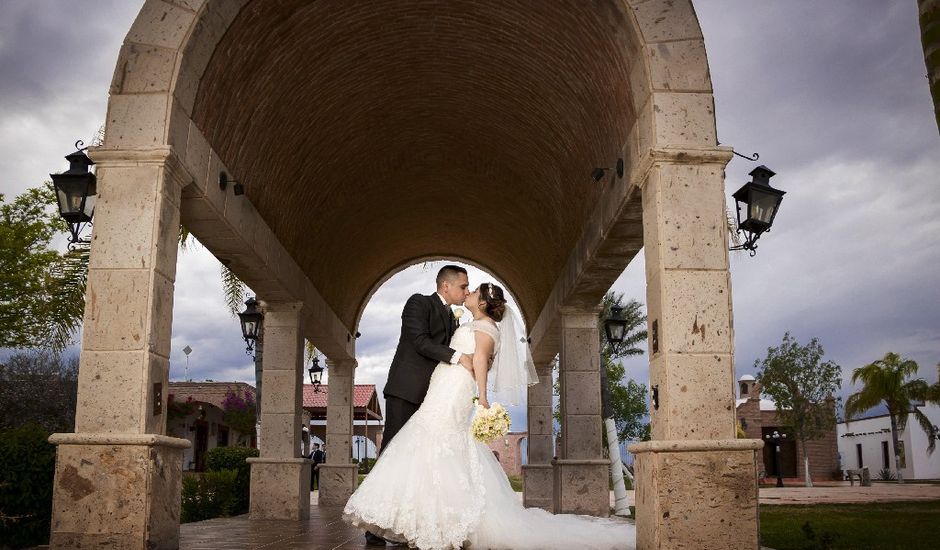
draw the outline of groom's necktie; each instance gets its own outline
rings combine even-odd
[[[449,323],[447,331],[448,333],[448,337],[454,333],[455,327],[455,319],[451,307],[445,303],[442,303],[443,309],[444,307],[445,317]]]

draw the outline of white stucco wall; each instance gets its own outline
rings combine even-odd
[[[877,478],[878,471],[884,468],[882,442],[887,442],[889,451],[889,469],[894,470],[893,450],[891,446],[890,421],[888,415],[858,420],[849,423],[842,422],[837,425],[838,447],[843,463],[843,469],[854,469],[859,468],[856,445],[862,444],[862,465],[868,467],[873,478]],[[906,429],[899,434],[899,441],[903,442],[906,458],[905,466],[901,471],[905,479],[940,479],[940,442],[937,450],[931,454],[927,454],[927,435],[913,417],[909,417]],[[936,405],[917,407],[936,425],[940,425],[940,408]]]
[[[196,421],[201,414],[197,409],[194,413],[184,418],[174,421],[168,429],[174,436],[189,440],[193,446],[184,450],[183,463],[183,470],[194,470],[194,454],[196,443],[196,432],[194,428]],[[224,426],[223,419],[223,412],[215,406],[204,405],[205,415],[203,419],[208,424],[207,445],[207,451],[218,447],[219,427]],[[229,436],[227,446],[247,445],[251,442],[236,430],[229,428]]]

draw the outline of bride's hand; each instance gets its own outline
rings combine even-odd
[[[480,397],[478,400],[478,404],[482,406],[483,408],[488,409],[490,408],[490,405],[487,400],[486,397]]]

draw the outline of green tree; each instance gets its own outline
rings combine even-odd
[[[918,0],[920,29],[928,80],[935,110],[935,116],[940,130],[940,0]]]
[[[811,487],[809,456],[806,450],[807,442],[821,437],[833,429],[836,421],[834,395],[841,387],[841,368],[832,361],[822,361],[824,350],[815,337],[806,346],[800,345],[787,331],[780,346],[768,348],[766,359],[754,362],[758,372],[757,379],[763,388],[763,392],[774,400],[782,427],[798,440],[804,456],[805,486]]]
[[[60,353],[73,342],[83,319],[89,256],[89,243],[78,243],[62,253],[55,248],[56,239],[68,234],[68,227],[58,214],[55,195],[51,182],[41,186],[28,189],[8,203],[0,193],[0,327],[0,348],[35,348]],[[221,265],[220,274],[223,284],[223,298],[229,310],[234,314],[238,312],[248,289],[227,266]],[[180,247],[185,250],[194,240],[182,225],[179,234]]]
[[[620,293],[608,292],[604,298],[599,319],[599,328],[601,357],[607,376],[611,408],[620,441],[649,440],[650,429],[648,421],[647,392],[646,386],[631,379],[624,382],[625,368],[620,359],[641,355],[645,352],[640,346],[647,340],[646,319],[641,303],[634,299],[624,303],[624,294]],[[615,348],[608,340],[604,326],[604,320],[610,316],[612,307],[622,307],[622,317],[627,321],[623,342]]]
[[[52,244],[56,237],[67,232],[67,226],[58,216],[55,207],[56,202],[51,184],[29,189],[8,203],[0,194],[0,327],[0,348],[44,348],[59,353],[72,342],[82,320],[88,257],[88,245],[80,245],[66,252],[58,252]]]
[[[618,437],[621,441],[642,440],[649,439],[647,396],[647,387],[632,379],[625,381],[625,368],[619,359],[643,354],[644,350],[638,346],[646,340],[647,334],[645,327],[646,319],[641,302],[634,300],[624,303],[624,295],[608,291],[604,298],[599,321],[601,360],[607,375],[614,420],[617,426]],[[607,339],[603,324],[613,306],[623,307],[622,315],[627,322],[623,343],[615,350]],[[554,411],[554,419],[560,424],[560,406],[556,404]],[[554,395],[559,395],[560,390],[557,379],[554,386]],[[557,357],[553,364],[553,370],[558,368]]]
[[[940,405],[940,378],[938,381],[929,387],[927,393],[926,397],[926,401],[939,405]],[[940,363],[939,361],[936,367],[938,371],[938,377],[940,377]]]
[[[48,432],[70,432],[74,430],[78,367],[78,357],[57,355],[47,350],[30,350],[16,353],[0,364],[0,430],[14,429],[30,423],[39,425]]]
[[[897,434],[905,429],[909,416],[913,415],[917,422],[928,436],[928,453],[933,453],[936,442],[937,430],[926,415],[915,406],[927,398],[929,390],[927,382],[921,378],[908,379],[918,372],[919,367],[915,361],[903,358],[897,353],[889,352],[883,358],[853,370],[852,383],[862,382],[863,388],[849,396],[845,405],[845,414],[847,423],[863,412],[881,404],[885,405],[888,411],[898,484],[904,482],[901,470],[901,451]]]

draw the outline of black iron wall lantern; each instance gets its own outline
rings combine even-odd
[[[592,180],[596,183],[601,180],[606,172],[613,171],[617,174],[618,178],[622,178],[624,174],[624,162],[622,158],[618,158],[615,167],[609,168],[598,167],[593,169],[591,175]]]
[[[769,185],[769,180],[776,173],[762,165],[749,172],[753,179],[733,194],[736,204],[737,226],[737,232],[744,234],[745,242],[737,246],[733,246],[730,250],[748,250],[751,256],[756,255],[757,241],[762,234],[770,230],[785,192],[774,188]]]
[[[611,306],[610,310],[610,314],[604,322],[604,326],[607,339],[614,351],[617,352],[619,347],[622,343],[626,334],[627,322],[623,317],[622,312],[623,308],[618,306]]]
[[[90,241],[81,239],[81,233],[85,226],[91,223],[94,211],[96,196],[96,175],[89,171],[89,167],[95,164],[84,152],[86,148],[80,139],[75,144],[77,150],[65,157],[70,162],[70,167],[66,172],[59,174],[50,174],[56,194],[60,216],[68,223],[70,234],[69,243],[73,245],[79,243],[86,243]]]
[[[242,183],[228,179],[228,175],[224,172],[220,172],[219,177],[219,185],[221,190],[225,191],[228,184],[230,183],[234,184],[233,187],[233,193],[236,195],[244,195],[245,191],[244,186]]]
[[[260,337],[263,321],[263,315],[259,309],[257,301],[253,296],[245,300],[246,310],[238,314],[240,319],[242,334],[247,346],[245,351],[250,355],[254,349],[256,343]]]
[[[322,380],[322,376],[325,369],[324,367],[320,365],[319,358],[315,355],[312,360],[311,365],[308,369],[308,373],[311,384],[314,386],[314,392],[319,394]]]

